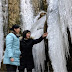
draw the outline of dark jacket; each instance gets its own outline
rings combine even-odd
[[[42,36],[38,39],[33,40],[35,39],[27,39],[29,40],[22,39],[20,43],[20,47],[21,53],[20,65],[19,69],[24,68],[33,69],[34,67],[34,63],[33,58],[32,49],[33,45],[38,43],[42,41],[43,40]]]

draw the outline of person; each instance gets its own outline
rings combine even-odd
[[[20,53],[21,55],[20,48],[20,40],[19,40],[20,26],[16,24],[15,25],[14,24],[10,30],[14,31],[13,32],[8,34],[6,37],[6,47],[3,61],[3,64],[6,64],[7,72],[16,72],[17,66],[21,65],[20,64]]]
[[[25,30],[23,33],[23,37],[21,41],[20,42],[20,48],[21,52],[20,61],[20,66],[18,67],[19,71],[20,72],[24,72],[24,69],[27,68],[27,72],[32,72],[32,70],[34,67],[34,63],[33,59],[32,50],[33,45],[38,43],[42,41],[47,35],[47,33],[45,33],[38,39],[33,39],[30,37],[31,33],[29,30]]]

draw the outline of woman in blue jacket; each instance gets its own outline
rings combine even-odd
[[[20,43],[19,39],[20,27],[17,25],[12,25],[14,26],[10,29],[13,30],[13,33],[9,33],[6,37],[6,48],[3,61],[3,64],[6,64],[7,72],[16,72],[17,66],[21,65],[20,64],[20,53],[21,55],[20,48]]]

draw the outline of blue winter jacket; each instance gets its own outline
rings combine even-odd
[[[20,48],[20,42],[18,37],[16,37],[16,35],[12,33],[9,33],[6,38],[6,48],[3,61],[3,64],[8,64],[13,65],[20,66],[20,53],[21,55]],[[15,59],[14,60],[12,63],[10,60],[11,57]]]

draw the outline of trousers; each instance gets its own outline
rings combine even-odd
[[[8,65],[6,65],[7,71],[8,72],[16,72],[17,66],[13,65],[6,64]]]

